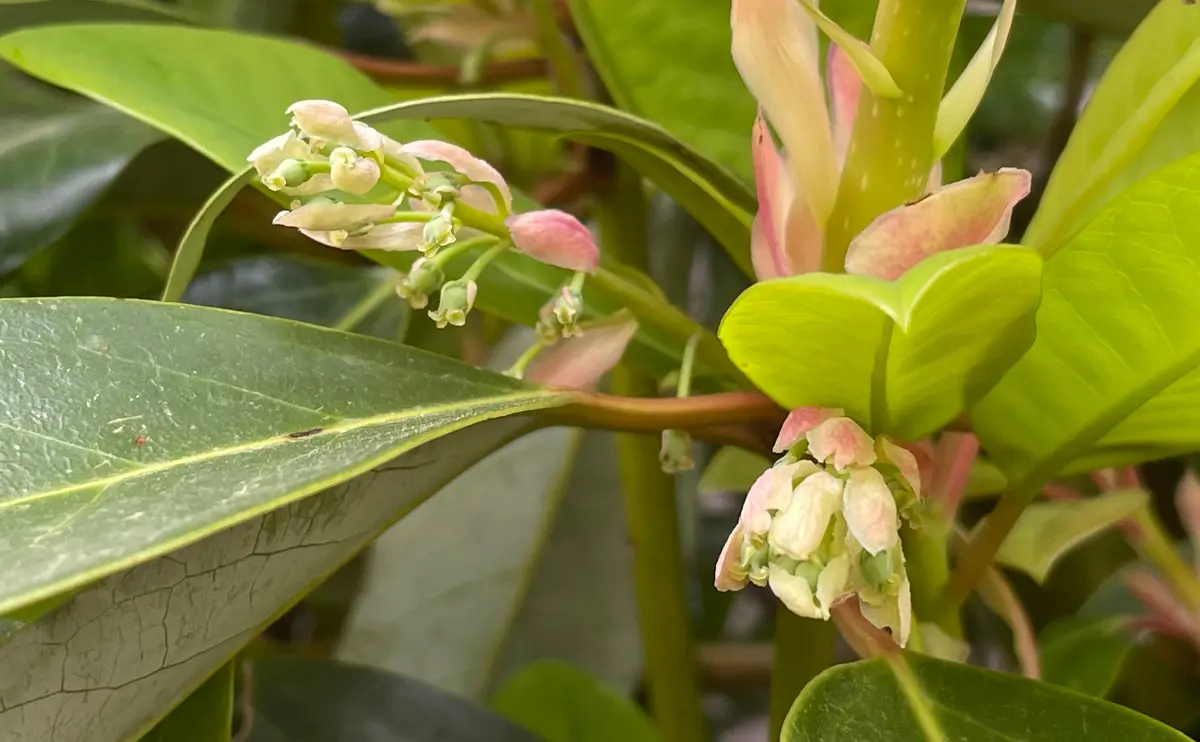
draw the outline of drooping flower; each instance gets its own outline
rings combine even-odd
[[[903,512],[897,499],[919,497],[919,474],[910,481],[897,471],[911,472],[915,460],[885,438],[874,440],[838,409],[802,408],[791,412],[781,430],[775,450],[785,456],[759,477],[747,495],[737,524],[722,550],[716,566],[715,583],[719,590],[737,590],[750,583],[769,586],[788,609],[800,616],[828,620],[831,608],[844,596],[857,593],[864,616],[878,627],[889,628],[895,640],[904,646],[911,626],[911,598],[899,534]],[[902,481],[899,491],[893,489],[892,481]],[[815,461],[802,457],[805,448]]]

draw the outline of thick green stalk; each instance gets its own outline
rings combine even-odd
[[[558,25],[553,0],[532,0],[531,5],[536,21],[539,48],[549,61],[552,80],[558,93],[562,96],[586,100],[587,96],[583,82],[579,62],[573,50]]]
[[[950,570],[947,550],[950,532],[948,525],[938,519],[936,523],[926,524],[918,530],[905,527],[902,531],[903,546],[910,583],[914,613],[919,621],[935,621],[946,634],[954,638],[962,638],[961,620],[957,611],[941,611],[939,602],[943,591],[950,578]]]
[[[893,99],[877,97],[864,87],[834,210],[827,225],[823,269],[835,272],[842,272],[850,240],[879,215],[923,194],[933,163],[933,130],[966,0],[880,0],[870,48],[885,65],[904,94]]]
[[[627,433],[617,436],[624,507],[633,554],[635,591],[651,712],[664,742],[703,742],[707,737],[707,723],[703,712],[685,591],[687,575],[684,566],[673,477],[661,472],[657,440],[645,436]],[[599,202],[598,214],[602,247],[630,266],[645,271],[648,267],[646,206],[639,176],[622,166],[612,188]],[[656,397],[657,381],[637,375],[621,365],[612,373],[612,388],[616,394],[634,397]]]
[[[836,625],[829,621],[820,621],[797,616],[779,603],[776,613],[773,666],[771,681],[770,717],[771,741],[779,740],[785,718],[796,698],[807,683],[823,671],[834,664],[837,633]]]

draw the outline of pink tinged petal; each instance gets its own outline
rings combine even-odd
[[[899,542],[899,520],[895,500],[882,475],[872,467],[856,467],[851,469],[843,494],[843,512],[849,532],[864,549],[872,555],[895,547]]]
[[[844,410],[837,408],[827,408],[810,406],[798,408],[790,412],[783,424],[773,447],[774,453],[783,453],[795,446],[803,439],[806,434],[828,420],[834,418],[844,416]]]
[[[292,115],[292,124],[310,137],[357,148],[362,143],[348,112],[344,107],[334,102],[325,100],[303,100],[292,104],[285,112]]]
[[[638,330],[638,323],[632,319],[619,322],[594,326],[579,335],[561,340],[539,354],[525,375],[526,380],[554,386],[581,389],[590,389],[610,370],[619,362],[627,346]]]
[[[830,610],[836,601],[850,592],[848,583],[850,571],[850,560],[848,554],[843,553],[829,561],[818,577],[816,589],[816,599],[824,619],[830,619]]]
[[[1005,168],[995,173],[985,173],[944,187],[919,201],[896,208],[880,216],[851,242],[845,264],[847,272],[894,281],[930,255],[967,246],[998,242],[1007,232],[1013,207],[1030,192],[1031,178],[1029,171]]]
[[[818,619],[825,617],[822,611],[816,604],[811,586],[805,578],[790,573],[775,565],[770,565],[768,583],[772,591],[791,612],[802,617]]]
[[[882,436],[878,439],[879,451],[883,458],[898,468],[902,476],[917,497],[921,495],[921,478],[920,467],[916,458],[911,451],[895,444],[888,438]]]
[[[743,541],[742,530],[740,524],[734,528],[721,551],[716,564],[714,585],[718,591],[735,591],[744,588],[748,581],[748,574],[741,568],[740,558]]]
[[[423,223],[388,223],[374,226],[361,235],[345,236],[338,240],[328,231],[299,230],[305,235],[325,245],[349,250],[360,250],[371,249],[391,251],[408,251],[417,250],[424,242]]]
[[[826,72],[832,109],[831,116],[833,140],[839,168],[844,164],[849,147],[862,87],[861,79],[843,50],[835,44],[831,43],[827,60]]]
[[[838,417],[827,420],[808,432],[809,451],[815,459],[827,465],[831,463],[837,471],[841,471],[851,466],[869,466],[876,461],[873,439],[853,421],[845,417]]]
[[[841,507],[843,482],[826,472],[821,471],[808,476],[795,488],[790,504],[771,521],[768,539],[772,548],[797,560],[806,560],[819,548],[831,521]]]
[[[547,209],[512,216],[505,220],[514,244],[520,251],[541,262],[575,271],[594,272],[599,264],[599,248],[593,235],[578,219],[562,211]]]
[[[792,500],[794,479],[801,470],[801,461],[794,464],[772,467],[763,472],[751,487],[744,502],[739,519],[739,523],[750,538],[758,537],[767,533],[771,525],[771,512],[786,509]],[[811,472],[806,468],[806,474]]]
[[[350,230],[377,222],[395,215],[395,206],[384,204],[311,203],[290,211],[282,211],[273,219],[273,224],[317,231]]]
[[[799,192],[806,194],[816,224],[823,225],[832,209],[837,183],[837,172],[824,91],[819,70],[817,37],[813,21],[796,0],[733,0],[731,9],[732,53],[735,64],[751,93],[759,100],[780,137],[789,156],[791,174]]]
[[[495,185],[502,195],[505,210],[510,210],[512,205],[511,190],[501,174],[487,162],[473,156],[470,152],[459,146],[438,140],[418,140],[401,145],[401,151],[406,155],[429,161],[439,161],[448,164],[455,170],[473,181],[491,183]],[[473,207],[491,213],[499,213],[493,197],[487,189],[479,186],[467,186],[461,192],[462,201]]]

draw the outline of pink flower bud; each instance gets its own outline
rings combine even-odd
[[[524,376],[528,380],[553,386],[584,389],[592,388],[599,379],[619,362],[627,346],[638,330],[638,322],[631,318],[625,321],[595,326],[583,333],[556,343],[538,356]]]
[[[826,408],[809,406],[798,408],[789,413],[782,426],[773,448],[774,453],[783,453],[795,446],[803,439],[807,433],[831,418],[844,416],[844,411],[839,408]]]
[[[529,256],[544,263],[575,271],[595,272],[599,264],[599,249],[591,232],[576,218],[559,210],[547,209],[524,213],[510,217],[505,221],[516,247]]]
[[[827,420],[806,434],[810,452],[814,458],[823,463],[832,463],[836,470],[841,471],[851,466],[871,466],[877,459],[872,438],[859,426],[848,418],[838,417]]]

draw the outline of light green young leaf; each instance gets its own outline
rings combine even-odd
[[[942,101],[939,108],[934,133],[934,161],[940,161],[953,145],[978,107],[991,80],[992,75],[1001,58],[1010,31],[1017,0],[1004,0],[997,20],[978,50]]]
[[[899,673],[883,658],[836,666],[825,671],[803,689],[785,720],[781,742],[857,742],[880,739],[892,742],[947,742],[958,739],[973,742],[1059,742],[1085,739],[1089,742],[1184,742],[1189,738],[1159,722],[1115,704],[1084,696],[1051,684],[907,653]]]
[[[996,555],[997,562],[1024,572],[1040,583],[1046,580],[1055,562],[1072,549],[1122,520],[1147,503],[1146,492],[1139,490],[1109,492],[1077,501],[1050,501],[1035,503],[1024,510]]]
[[[0,614],[49,598],[189,543],[372,469],[415,445],[478,421],[563,404],[568,396],[541,390],[438,356],[367,338],[284,321],[191,306],[102,299],[0,300],[0,343],[12,360],[10,372],[0,377],[0,421],[11,454],[0,493]]]
[[[1083,231],[1047,259],[1043,272],[1044,297],[1037,314],[1037,341],[971,413],[971,420],[984,448],[1009,479],[1010,489],[1031,500],[1043,484],[1058,475],[1161,458],[1200,448],[1200,325],[1192,321],[1200,309],[1200,155],[1193,155],[1143,180],[1109,204]]]
[[[699,494],[726,492],[746,492],[762,473],[772,466],[772,462],[761,455],[739,448],[727,446],[720,449],[713,457],[701,476],[698,489]]]
[[[335,662],[278,655],[255,660],[251,665],[253,715],[247,742],[331,742],[339,740],[361,742],[546,742],[516,725],[459,697],[446,693],[411,678]]]
[[[179,301],[199,269],[208,236],[217,219],[245,186],[251,182],[254,170],[244,170],[230,177],[210,196],[190,223],[177,248],[161,297],[161,301],[172,302]]]
[[[884,64],[873,54],[868,45],[843,29],[834,21],[823,13],[813,0],[797,0],[811,16],[818,27],[839,47],[843,50],[865,86],[877,96],[885,98],[896,98],[902,96],[903,92],[898,86]],[[1014,0],[1008,2],[1015,4]]]
[[[214,532],[204,540],[100,580],[57,611],[15,633],[0,649],[0,735],[14,739],[63,738],[93,742],[124,742],[148,731],[188,694],[308,592],[388,528],[481,457],[529,429],[533,421],[510,417],[485,422],[428,442],[349,481]],[[259,471],[260,478],[244,478],[217,490],[191,489],[194,501],[236,497],[241,487],[254,494],[296,467],[296,459]],[[359,448],[365,441],[331,436],[324,443]],[[170,514],[162,506],[171,501],[168,489],[150,512]]]
[[[927,259],[893,283],[858,275],[815,273],[756,284],[742,294],[726,314],[718,333],[735,364],[762,390],[787,409],[808,405],[839,407],[874,434],[888,433],[902,440],[918,440],[939,428],[984,394],[1032,342],[1034,313],[1039,299],[1041,260],[1032,250],[1002,245],[973,247],[944,252]]]
[[[607,0],[568,0],[572,18],[592,63],[619,108],[659,123],[683,142],[731,169],[748,183],[754,177],[750,153],[750,136],[756,105],[735,69],[730,54],[731,38],[728,3],[697,3],[690,0],[627,0],[616,4]]]
[[[1118,680],[1126,659],[1134,647],[1134,640],[1130,633],[1127,620],[1122,618],[1093,619],[1069,616],[1057,620],[1044,629],[1039,636],[1042,664],[1042,679],[1093,697],[1103,698]]]
[[[541,661],[528,666],[511,677],[496,693],[491,702],[491,709],[537,734],[547,742],[656,742],[661,738],[646,714],[625,697],[569,664],[556,661]]]
[[[1200,151],[1200,130],[1195,125],[1200,109],[1200,49],[1200,7],[1175,0],[1162,0],[1121,48],[1093,93],[1056,166],[1024,241],[1047,254],[1060,248],[1106,203],[1130,185],[1188,154]]]
[[[235,662],[228,662],[198,688],[190,693],[171,713],[154,727],[140,742],[230,742],[232,729],[233,699],[237,667]]]

